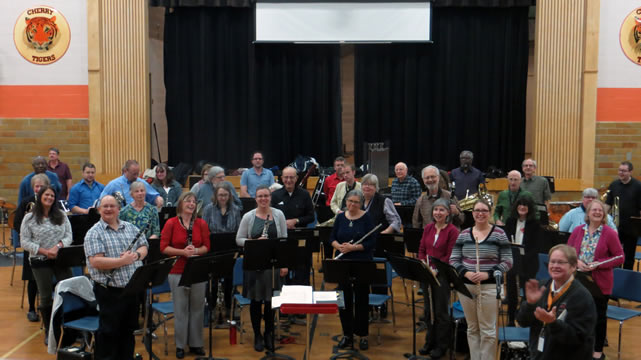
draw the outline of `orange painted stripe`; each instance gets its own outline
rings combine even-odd
[[[88,85],[2,85],[0,88],[0,118],[88,118],[89,113],[88,90]]]
[[[641,88],[597,88],[597,121],[610,122],[641,122],[641,113],[639,110],[639,103],[641,100]]]

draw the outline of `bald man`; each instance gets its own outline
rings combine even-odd
[[[392,182],[391,191],[391,199],[395,205],[414,206],[422,191],[419,182],[413,177],[408,175],[408,168],[406,164],[402,162],[396,164],[394,169],[396,177]]]
[[[508,178],[508,189],[503,191],[499,194],[496,207],[495,206],[494,218],[496,225],[505,225],[511,212],[512,206],[517,199],[524,196],[528,196],[532,199],[532,194],[526,190],[520,188],[522,178],[520,172],[516,170],[513,170],[508,173],[507,180]]]
[[[311,198],[309,192],[297,186],[297,182],[298,178],[296,169],[289,166],[283,169],[281,177],[284,186],[272,193],[272,206],[282,211],[285,216],[288,230],[297,227],[305,227],[314,221],[314,210]]]

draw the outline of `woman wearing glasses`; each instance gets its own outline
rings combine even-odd
[[[250,314],[254,336],[254,350],[261,353],[265,348],[273,352],[273,341],[274,319],[271,304],[272,293],[274,289],[280,289],[280,278],[288,274],[288,268],[275,269],[279,276],[272,276],[272,270],[254,271],[244,271],[243,282],[243,295],[251,300],[250,307]],[[256,188],[255,199],[258,207],[248,212],[242,217],[236,238],[237,246],[244,246],[246,240],[257,239],[280,238],[287,237],[287,227],[284,214],[279,210],[271,207],[271,193],[267,185],[260,185]],[[261,313],[265,322],[264,338],[261,334]],[[271,285],[274,278],[275,284]],[[261,312],[261,306],[265,309]]]
[[[504,231],[500,228],[489,223],[491,209],[489,204],[483,200],[478,200],[473,207],[474,226],[460,233],[451,254],[450,264],[455,267],[459,275],[463,280],[473,299],[461,294],[459,296],[468,326],[467,331],[468,343],[472,360],[494,360],[496,355],[497,285],[495,275],[506,273],[512,266],[512,254],[509,242]]]
[[[578,255],[578,271],[591,275],[602,294],[592,294],[596,308],[597,318],[595,330],[594,359],[604,359],[603,348],[607,327],[607,305],[613,286],[613,268],[620,266],[624,261],[623,250],[616,231],[606,225],[607,220],[603,203],[595,199],[587,206],[585,219],[586,224],[576,227],[573,231],[568,241],[568,245],[574,248]],[[598,264],[607,260],[612,260],[603,264]]]
[[[190,353],[200,356],[204,355],[202,330],[204,318],[204,313],[206,281],[188,286],[178,286],[188,257],[206,254],[210,248],[209,229],[204,220],[197,218],[195,214],[196,206],[196,196],[191,192],[186,192],[180,196],[177,202],[177,216],[168,220],[163,228],[160,246],[160,250],[166,255],[179,257],[170,272],[168,279],[171,290],[175,316],[174,324],[175,330],[176,356],[179,360],[185,357],[185,345],[189,345]]]
[[[156,176],[151,185],[159,194],[163,198],[165,207],[175,207],[179,197],[182,193],[181,184],[174,180],[174,174],[165,162],[156,166]]]

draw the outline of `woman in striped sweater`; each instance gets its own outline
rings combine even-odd
[[[450,264],[454,266],[474,298],[470,299],[464,295],[459,295],[468,326],[467,331],[468,343],[472,360],[492,360],[496,358],[497,287],[494,273],[499,272],[503,274],[511,268],[513,262],[510,244],[503,230],[488,223],[491,209],[489,204],[482,199],[475,203],[473,210],[474,226],[461,232],[454,246],[450,259]]]

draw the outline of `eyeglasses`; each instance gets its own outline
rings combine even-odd
[[[360,201],[356,200],[346,200],[347,203],[358,204],[360,204]]]
[[[474,209],[473,212],[478,213],[489,213],[490,211],[491,210],[483,209]]]
[[[559,261],[555,260],[552,260],[548,263],[551,265],[565,265],[570,263],[568,261],[564,261],[560,260]]]
[[[254,158],[251,160],[256,160],[259,161],[264,159],[262,158]]]
[[[156,170],[156,173],[163,173],[166,171],[164,170]]]
[[[294,179],[297,177],[295,176],[282,176],[282,179]]]

